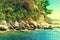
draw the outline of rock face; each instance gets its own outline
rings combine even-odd
[[[30,19],[26,21],[23,21],[22,24],[18,25],[20,24],[17,22],[15,22],[15,25],[8,26],[6,24],[5,20],[2,24],[4,24],[2,27],[2,25],[0,25],[0,31],[7,31],[8,28],[9,31],[13,31],[18,30],[16,31],[21,30],[19,31],[27,29],[28,30],[29,30],[42,29],[53,29],[52,26],[48,26],[50,25],[45,22],[42,22],[44,21],[44,17],[39,19],[42,20],[41,22],[37,22],[33,20],[30,20]],[[7,26],[5,26],[4,26],[5,24]]]
[[[18,26],[11,26],[7,28],[9,28],[9,30],[20,30],[22,29]]]
[[[52,26],[48,26],[50,27],[45,27],[42,29],[53,29]]]
[[[0,31],[5,31],[7,30],[3,27],[0,27]]]
[[[18,30],[22,29],[18,26],[13,26],[13,29]]]
[[[12,26],[7,28],[10,30],[14,30]]]
[[[37,29],[40,29],[41,28],[38,24],[37,27]]]
[[[27,28],[24,26],[22,26],[21,29],[24,30]]]

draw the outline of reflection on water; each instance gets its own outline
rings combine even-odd
[[[60,40],[60,32],[55,30],[56,29],[52,30],[39,30],[26,32],[11,32],[0,34],[0,40]]]

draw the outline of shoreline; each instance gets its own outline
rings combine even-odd
[[[29,32],[39,30],[55,30],[53,29],[57,29],[56,28],[48,29],[50,28],[46,29],[41,29],[29,30],[25,29],[27,30],[15,30],[11,31],[11,30],[4,31],[0,31],[0,33],[11,32]],[[58,29],[60,29],[60,28],[57,28]]]
[[[41,28],[41,29],[35,29],[35,30],[27,30],[27,29],[26,30],[7,30],[7,31],[0,31],[0,33],[6,33],[6,32],[31,32],[31,31],[36,31],[36,30],[55,30],[56,29],[56,31],[59,31],[60,28],[58,28],[56,27],[56,28],[52,28],[52,29],[50,29],[48,28],[48,29],[43,29]],[[58,29],[58,30],[57,30]]]
[[[47,23],[42,23],[42,25],[36,22],[32,21],[32,22],[20,24],[22,25],[20,27],[18,23],[15,23],[14,27],[13,25],[11,26],[7,26],[5,21],[5,25],[1,25],[0,23],[0,33],[2,33],[10,31],[10,32],[15,31],[19,31],[23,32],[32,30],[36,31],[34,30],[41,30],[39,29],[45,30],[49,30],[47,29],[53,30],[55,28],[60,28],[60,25],[49,24]]]
[[[52,28],[54,29],[41,29],[29,30],[18,30],[10,31],[12,30],[8,31],[0,31],[0,33],[4,33],[11,32],[9,33],[14,32],[28,32],[40,30],[53,30],[57,29],[55,30],[58,31],[60,30],[57,30],[58,29],[60,29],[58,28],[56,29],[56,28]]]

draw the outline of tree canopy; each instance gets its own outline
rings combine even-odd
[[[49,14],[51,14],[52,10],[48,9],[47,10],[47,6],[49,6],[49,0],[34,0],[37,6],[39,7],[40,11],[42,11],[42,13]]]
[[[16,21],[24,20],[30,17],[34,18],[38,18],[36,17],[39,15],[39,11],[41,14],[41,10],[44,15],[44,13],[47,14],[51,14],[51,10],[47,9],[47,6],[49,6],[49,1],[47,0],[4,0],[0,2],[0,20],[4,20],[9,21],[9,20]],[[33,8],[36,7],[37,6],[37,8]],[[19,3],[19,1],[20,1],[20,2]]]

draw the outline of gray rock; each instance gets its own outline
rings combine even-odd
[[[0,31],[6,31],[6,28],[2,27],[0,27]]]

